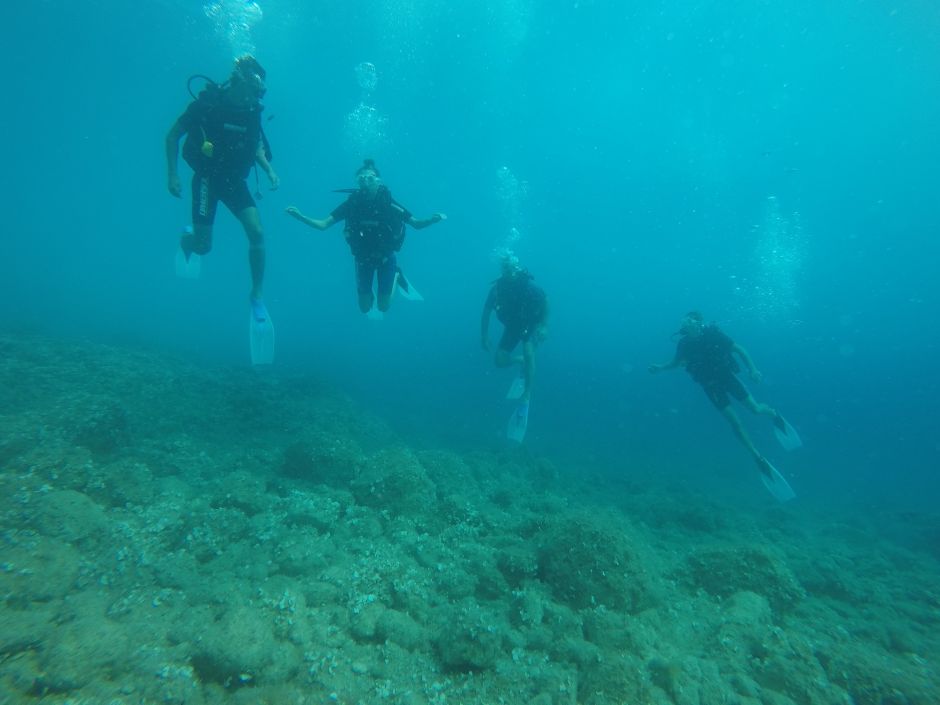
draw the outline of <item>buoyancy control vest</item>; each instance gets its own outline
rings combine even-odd
[[[188,134],[183,146],[183,158],[196,173],[211,175],[227,175],[241,179],[246,178],[254,164],[259,143],[264,145],[267,158],[271,158],[269,145],[261,127],[261,117],[264,107],[258,103],[243,107],[231,105],[224,99],[225,87],[210,82],[188,107],[183,119]]]
[[[734,341],[715,324],[706,325],[698,337],[684,337],[680,339],[677,355],[685,360],[686,371],[698,382],[703,383],[738,373],[741,368],[733,355]]]
[[[405,222],[409,213],[392,198],[390,190],[382,184],[373,198],[361,190],[352,190],[347,203],[345,217],[345,236],[353,255],[357,257],[387,254],[401,249],[405,236]]]
[[[532,282],[534,277],[526,271],[521,271],[510,277],[504,276],[496,280],[495,285],[496,290],[494,307],[498,318],[505,326],[520,326],[527,329],[540,323],[545,313],[546,296],[543,290]]]

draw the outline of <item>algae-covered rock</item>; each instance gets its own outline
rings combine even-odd
[[[732,595],[722,606],[725,619],[725,623],[738,625],[751,629],[756,629],[770,626],[773,620],[770,605],[764,596],[748,591],[742,591]]]
[[[647,664],[650,682],[665,693],[675,705],[708,705],[712,703],[734,702],[735,694],[726,684],[717,666],[714,662],[693,657],[687,656],[681,658],[653,658]]]
[[[725,653],[734,660],[747,659],[763,659],[767,657],[770,645],[774,640],[773,612],[766,598],[753,592],[743,591],[731,596],[722,603],[721,620],[717,628],[717,642]]]
[[[513,625],[522,628],[534,627],[542,623],[545,615],[546,605],[549,601],[543,586],[536,581],[531,581],[512,593],[512,608],[510,612],[510,618]]]
[[[557,599],[578,609],[604,605],[612,609],[634,612],[649,605],[653,600],[638,554],[625,534],[618,532],[619,525],[605,522],[604,515],[569,514],[554,523],[550,529],[539,536],[539,561],[538,576],[541,581],[550,586]]]
[[[437,589],[445,598],[451,601],[458,601],[476,594],[479,579],[472,573],[457,566],[447,565],[445,568],[442,564],[442,569],[435,572],[434,578]]]
[[[313,530],[295,530],[279,538],[278,542],[273,547],[273,558],[276,564],[277,571],[285,575],[304,578],[317,574],[330,563],[337,550],[335,543],[329,536],[319,535]]]
[[[606,648],[636,652],[641,650],[640,642],[636,637],[635,631],[637,627],[630,616],[618,611],[612,610],[600,606],[594,609],[582,611],[584,637],[593,643]]]
[[[286,498],[281,507],[287,514],[285,523],[297,527],[312,527],[319,532],[330,532],[335,531],[347,507],[355,501],[349,493],[334,490],[315,492],[302,492],[294,491]]]
[[[418,451],[416,455],[432,480],[440,488],[442,493],[456,491],[465,496],[473,484],[474,474],[471,468],[467,463],[465,458],[450,451],[436,449]]]
[[[76,444],[85,447],[96,456],[109,456],[128,445],[130,441],[128,414],[125,408],[119,404],[112,401],[103,401],[85,412],[73,439]]]
[[[940,680],[935,665],[935,655],[893,654],[870,643],[847,641],[831,645],[820,657],[824,662],[824,669],[831,683],[848,693],[855,705],[936,705]]]
[[[376,639],[376,626],[381,616],[387,609],[385,605],[379,602],[373,601],[368,601],[361,605],[358,605],[352,609],[349,618],[350,633],[356,639],[362,641],[372,641]]]
[[[91,609],[83,609],[75,614],[72,620],[60,625],[40,650],[40,662],[43,672],[37,687],[55,692],[68,692],[82,687],[96,679],[108,679],[114,671],[127,669],[130,651],[129,646],[132,642],[130,635],[124,628]]]
[[[434,514],[436,502],[436,488],[416,456],[406,447],[395,447],[379,451],[367,459],[359,475],[351,484],[350,488],[358,502],[364,505],[389,511],[392,515],[402,514],[417,515]]]
[[[191,642],[190,661],[196,675],[203,683],[216,683],[226,687],[236,687],[253,682],[276,682],[288,680],[299,668],[301,659],[291,644],[276,639],[274,633],[274,619],[265,610],[253,605],[241,604],[230,608]]]
[[[158,587],[185,590],[189,590],[204,583],[204,578],[200,575],[199,566],[195,557],[189,551],[181,550],[180,551],[158,555],[151,565],[155,581]]]
[[[62,490],[48,493],[37,500],[37,509],[34,521],[38,530],[45,535],[57,538],[70,543],[77,543],[87,539],[92,540],[105,539],[104,535],[110,527],[105,511],[85,494],[72,490]]]
[[[379,617],[375,626],[375,636],[384,641],[390,641],[410,651],[423,650],[427,648],[429,643],[429,636],[427,630],[407,613],[392,609],[387,609]]]
[[[362,451],[350,438],[323,433],[309,435],[285,448],[280,469],[281,475],[291,478],[345,489],[358,472],[363,460]]]
[[[78,579],[82,557],[78,550],[66,542],[46,537],[29,537],[11,545],[4,546],[0,568],[0,596],[7,605],[20,609],[27,609],[34,602],[46,602],[63,597],[73,590]]]
[[[442,608],[435,615],[435,628],[433,644],[442,668],[447,671],[463,672],[488,670],[494,667],[498,659],[504,655],[504,639],[508,636],[509,628],[502,614],[491,608],[485,607],[470,599],[466,599],[459,603]]]
[[[26,651],[35,649],[46,642],[55,628],[54,620],[54,614],[49,608],[41,609],[33,605],[26,609],[11,609],[8,605],[0,611],[0,658],[12,656]]]
[[[536,549],[534,545],[520,541],[515,541],[510,544],[498,549],[496,553],[496,562],[499,569],[508,584],[512,587],[517,587],[525,581],[535,578],[538,572],[539,563]]]
[[[496,559],[491,549],[482,544],[475,542],[465,542],[460,545],[460,555],[463,569],[472,575],[476,579],[475,595],[482,600],[504,600],[510,592],[510,587],[496,565]]]
[[[584,705],[616,705],[639,703],[654,705],[667,705],[668,700],[656,698],[641,660],[626,654],[609,654],[607,658],[579,670],[578,693],[577,703]]]
[[[109,479],[107,488],[108,494],[108,502],[113,506],[122,506],[128,503],[137,505],[148,504],[157,497],[153,474],[148,466],[142,463],[121,460],[110,464],[104,468],[104,473]]]
[[[748,591],[764,596],[775,610],[786,612],[795,608],[806,594],[786,565],[779,559],[760,549],[751,547],[707,548],[691,555],[687,560],[685,576],[692,585],[716,597],[727,597],[737,592]]]
[[[269,506],[271,499],[266,490],[266,482],[264,477],[241,470],[226,474],[220,479],[216,490],[210,498],[210,505],[214,508],[226,508],[235,509],[250,517],[262,512]]]

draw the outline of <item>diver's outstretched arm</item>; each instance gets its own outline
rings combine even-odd
[[[304,215],[299,209],[294,206],[290,206],[284,210],[289,215],[299,221],[309,226],[322,231],[327,229],[335,223],[336,219],[331,215],[323,219],[315,219]]]
[[[423,219],[418,219],[413,216],[410,217],[406,222],[414,228],[419,230],[447,219],[446,214],[440,213],[434,213],[429,218]]]

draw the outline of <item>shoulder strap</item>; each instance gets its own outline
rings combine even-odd
[[[395,202],[388,187],[383,184],[379,186],[377,192],[377,196],[381,199],[380,202],[384,204],[391,204],[395,203]]]

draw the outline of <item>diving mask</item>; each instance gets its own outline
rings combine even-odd
[[[380,177],[373,171],[369,169],[360,172],[356,177],[361,188],[368,188],[376,186],[380,181]]]
[[[266,93],[266,85],[260,74],[254,73],[246,77],[246,82],[252,91],[256,96],[259,99],[263,98]]]

